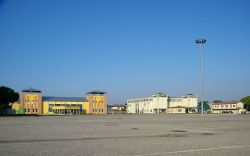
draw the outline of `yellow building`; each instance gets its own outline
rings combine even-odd
[[[43,114],[48,114],[46,115],[53,114],[84,114],[86,113],[86,109],[85,108],[88,104],[88,102],[86,98],[82,97],[43,97]]]
[[[20,108],[23,108],[25,114],[41,114],[43,113],[42,106],[42,94],[40,90],[32,89],[33,88],[23,89],[20,98]]]
[[[107,97],[105,96],[105,92],[99,91],[94,91],[86,93],[86,97],[52,97],[46,96],[42,97],[42,91],[30,88],[29,88],[24,90],[23,89],[20,97],[19,102],[17,102],[12,105],[12,109],[15,110],[17,114],[43,114],[47,115],[60,114],[107,114]]]
[[[86,96],[85,96],[88,101],[88,103],[85,108],[86,109],[86,113],[89,114],[107,114],[107,97],[105,96],[105,92],[100,91],[96,90],[94,91],[93,91],[86,93]]]

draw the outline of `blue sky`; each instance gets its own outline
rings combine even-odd
[[[109,99],[109,104],[124,103],[126,99],[147,96],[157,92],[165,92],[172,96],[180,96],[190,92],[199,96],[200,88],[199,49],[194,40],[201,37],[208,39],[204,47],[205,93],[205,100],[239,100],[243,97],[249,95],[250,81],[250,45],[250,2],[246,0],[215,0],[206,1],[196,0],[130,0],[98,1],[92,0],[84,1],[42,0],[44,1],[10,0],[12,1],[0,1],[0,85],[8,86],[18,91],[24,88],[30,87],[41,89],[44,95],[59,96],[81,96],[88,91],[96,89],[106,91]]]

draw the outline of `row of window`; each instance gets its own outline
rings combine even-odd
[[[104,104],[93,104],[93,108],[100,108],[101,106],[101,108],[105,107]]]
[[[25,112],[38,112],[38,109],[25,109]]]
[[[149,110],[145,110],[145,112],[149,112],[153,112],[152,108],[150,111]]]
[[[83,105],[79,104],[49,104],[49,107],[56,106],[76,106],[81,107]]]
[[[30,108],[28,109],[34,108],[38,108],[38,105],[34,104],[26,104],[25,103],[24,108]]]
[[[24,100],[24,102],[29,102],[27,103],[32,102],[38,102],[38,100]]]
[[[105,110],[101,109],[93,109],[93,112],[103,112]]]
[[[171,99],[172,102],[182,102],[184,100],[182,99]]]
[[[29,96],[24,96],[24,100],[29,100]],[[38,100],[38,97],[36,96],[33,98],[36,100]]]
[[[148,99],[144,99],[132,100],[131,100],[126,103],[133,103],[144,102],[153,101],[153,99],[150,99],[146,98]]]
[[[104,103],[104,101],[93,101],[93,103]]]
[[[221,105],[221,108],[228,108],[230,106],[228,105]],[[231,109],[233,106],[235,109],[236,105],[234,104],[232,105],[230,104]],[[218,105],[214,105],[215,109],[216,108],[220,107]]]
[[[129,107],[130,107],[133,105],[131,104],[126,105]],[[144,107],[145,106],[149,103],[144,103]],[[138,107],[138,104],[135,105]]]

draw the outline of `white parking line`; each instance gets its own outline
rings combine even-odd
[[[198,149],[194,149],[179,151],[166,152],[158,153],[145,154],[133,155],[134,156],[149,156],[160,155],[169,154],[184,153],[192,152],[205,151],[215,150],[228,149],[241,148],[246,147],[250,147],[250,145],[241,145],[237,146],[228,146],[220,147],[210,148]]]

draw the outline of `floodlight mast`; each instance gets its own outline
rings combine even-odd
[[[201,85],[200,83],[201,87],[200,85],[201,89],[200,88],[201,95],[201,114],[203,117],[204,113],[203,98],[204,87],[203,84],[203,58],[202,49],[202,45],[206,43],[206,39],[199,38],[201,39],[197,39],[195,42],[199,45],[200,51],[200,81]]]

